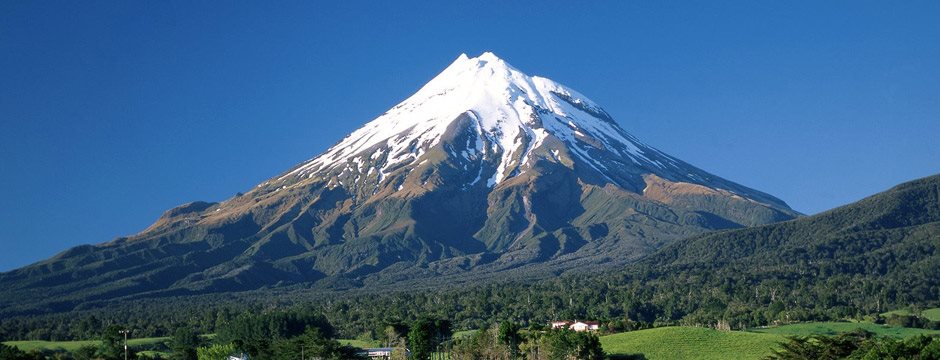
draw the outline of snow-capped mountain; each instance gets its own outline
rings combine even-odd
[[[305,178],[330,179],[329,186],[344,186],[377,190],[390,183],[401,186],[405,177],[395,175],[414,171],[415,166],[431,160],[424,156],[448,138],[463,136],[466,142],[445,144],[447,158],[476,175],[463,186],[468,187],[481,183],[491,188],[524,172],[536,161],[547,161],[562,164],[576,163],[602,180],[633,191],[642,191],[645,186],[642,175],[655,174],[671,181],[703,185],[774,205],[786,207],[780,200],[722,180],[644,144],[622,129],[603,108],[580,93],[546,78],[526,75],[492,53],[487,52],[473,59],[463,53],[449,66],[412,96],[352,133],[325,152],[265,185],[298,185]]]
[[[779,199],[713,175],[646,145],[625,131],[601,106],[578,92],[546,78],[526,75],[490,52],[473,58],[463,55],[413,95],[354,132],[323,153],[263,183],[248,192],[219,203],[194,202],[170,210],[142,233],[102,244],[76,247],[45,261],[0,275],[7,297],[0,305],[41,296],[74,305],[86,300],[239,290],[299,283],[342,287],[397,283],[408,280],[448,281],[471,274],[478,280],[482,274],[536,273],[545,276],[589,263],[595,268],[628,263],[675,239],[716,229],[755,225],[790,219],[798,215]]]
[[[486,185],[491,187],[512,176],[533,157],[539,156],[558,161],[557,152],[569,148],[576,157],[603,173],[606,166],[603,161],[591,157],[590,152],[599,149],[611,151],[624,160],[645,166],[666,166],[644,155],[650,150],[622,131],[604,110],[582,95],[546,78],[528,76],[488,51],[477,58],[468,58],[464,53],[451,65],[411,97],[353,133],[323,154],[292,171],[285,176],[311,176],[333,172],[377,171],[383,179],[390,168],[415,161],[444,138],[452,124],[464,115],[469,119],[472,134],[469,142],[460,148],[459,156],[468,162],[485,162],[491,157],[496,168],[487,176]],[[563,146],[546,146],[548,155],[538,152],[550,136],[563,141]],[[449,149],[455,157],[457,149]],[[372,166],[361,166],[371,161]]]

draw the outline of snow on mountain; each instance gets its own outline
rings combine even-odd
[[[343,168],[349,163],[360,164],[388,152],[385,161],[374,165],[376,169],[359,169],[367,173],[371,170],[384,175],[388,169],[403,162],[420,158],[428,149],[438,144],[448,127],[463,114],[469,114],[474,121],[478,139],[462,156],[486,160],[485,146],[488,142],[499,158],[495,171],[487,181],[488,186],[496,185],[510,176],[507,170],[514,166],[528,164],[533,150],[539,148],[547,137],[553,136],[562,140],[578,158],[603,173],[607,165],[591,156],[600,147],[634,163],[656,167],[677,166],[673,159],[643,144],[620,128],[601,107],[578,92],[546,78],[526,75],[492,53],[487,52],[473,59],[462,54],[447,68],[412,96],[354,132],[324,153],[287,173],[280,180],[292,177],[307,177]],[[594,145],[587,139],[595,139]]]

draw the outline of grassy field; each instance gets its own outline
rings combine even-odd
[[[921,315],[929,320],[934,321],[940,321],[940,308],[933,308],[931,309],[923,310]]]
[[[479,330],[465,330],[463,331],[458,331],[453,333],[452,336],[454,338],[462,338],[464,337],[473,335],[474,333],[478,331]]]
[[[812,323],[804,323],[787,325],[774,327],[749,329],[749,331],[758,333],[782,335],[783,336],[804,336],[817,334],[828,335],[835,335],[841,333],[848,332],[859,328],[884,336],[890,336],[900,338],[924,334],[940,334],[939,330],[930,330],[910,328],[893,327],[865,322],[852,323],[848,322],[816,322]]]
[[[84,346],[97,346],[101,341],[89,340],[86,341],[59,341],[55,342],[49,341],[13,341],[3,342],[7,345],[16,347],[24,351],[28,351],[36,349],[64,350],[69,351],[74,351]]]
[[[625,355],[641,353],[648,359],[760,359],[770,354],[778,343],[785,340],[784,336],[775,334],[733,331],[727,332],[704,328],[686,327],[664,327],[603,336],[599,339],[606,353],[614,355]]]
[[[12,341],[4,342],[4,344],[16,347],[24,351],[39,349],[57,350],[74,351],[84,346],[98,346],[101,341],[93,340],[85,340],[83,341]],[[170,337],[157,337],[155,338],[149,338],[129,339],[127,344],[131,347],[146,345],[150,345],[169,341]],[[378,347],[378,343],[352,339],[337,339],[341,344],[362,348]],[[154,353],[152,351],[144,353]]]
[[[98,346],[101,341],[93,340],[85,340],[81,341],[12,341],[4,342],[4,344],[16,347],[24,351],[36,349],[63,350],[68,351],[74,351],[84,346]],[[129,339],[127,344],[131,347],[154,344],[168,341],[170,337],[158,337],[154,338],[147,338]]]
[[[921,316],[931,321],[940,321],[940,308],[932,308],[921,311]],[[901,309],[882,313],[881,315],[886,317],[892,314],[901,315],[910,315],[911,311],[908,309]]]
[[[380,347],[378,341],[367,341],[355,339],[337,339],[341,344],[364,349],[367,348],[373,348]]]

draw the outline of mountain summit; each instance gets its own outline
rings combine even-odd
[[[594,159],[589,153],[599,150],[613,152],[618,161],[626,161],[642,166],[666,167],[655,160],[657,152],[643,146],[620,129],[603,109],[582,95],[548,79],[526,75],[488,51],[475,59],[463,55],[411,97],[347,137],[325,153],[297,168],[287,175],[320,175],[361,170],[345,166],[350,162],[357,164],[372,162],[371,170],[377,171],[382,179],[386,177],[388,169],[417,160],[445,139],[463,135],[468,142],[448,145],[449,154],[469,167],[474,164],[486,163],[493,167],[474,166],[481,177],[473,179],[492,187],[520,173],[529,160],[540,157],[560,162],[559,152],[564,150],[596,170],[602,176],[607,173],[603,159]],[[558,144],[545,143],[550,139],[562,142]]]
[[[195,202],[170,210],[142,233],[98,245],[80,246],[28,267],[0,274],[0,283],[5,289],[0,304],[15,309],[35,298],[52,299],[46,306],[65,309],[87,301],[143,296],[156,296],[243,290],[300,283],[328,287],[371,286],[414,281],[455,281],[492,274],[551,274],[589,264],[594,268],[627,263],[675,239],[711,230],[756,225],[790,219],[798,215],[779,199],[706,172],[644,144],[621,128],[605,110],[582,94],[546,78],[528,76],[489,52],[474,58],[463,55],[412,96],[360,128],[322,154],[235,197],[219,203]]]
[[[296,184],[300,178],[335,179],[334,186],[344,179],[343,186],[378,187],[389,183],[404,184],[388,179],[400,169],[411,173],[415,168],[408,167],[424,160],[451,161],[476,175],[464,187],[473,187],[479,182],[491,188],[524,173],[540,160],[574,166],[575,161],[594,181],[611,183],[634,192],[643,192],[647,185],[642,175],[653,174],[673,182],[686,182],[723,190],[776,207],[788,208],[781,200],[718,178],[682,162],[640,142],[621,128],[604,109],[583,95],[549,79],[526,75],[492,53],[486,52],[472,59],[462,54],[449,66],[412,96],[348,136],[324,153],[277,178],[273,183]],[[446,157],[431,160],[423,157],[441,144]],[[377,174],[373,182],[365,181],[371,174]],[[351,180],[345,175],[356,174]]]

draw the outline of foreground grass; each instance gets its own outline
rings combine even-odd
[[[661,359],[760,359],[769,355],[778,343],[785,340],[784,336],[775,334],[733,331],[720,331],[706,328],[686,327],[664,327],[603,336],[599,339],[606,353],[613,355],[625,355],[642,353],[649,360]]]
[[[97,340],[83,340],[81,341],[13,341],[3,342],[7,345],[16,347],[24,351],[39,349],[73,351],[85,346],[98,346],[102,343]],[[128,339],[128,346],[131,347],[161,343],[168,341],[170,337],[157,337],[153,338],[146,338]]]
[[[787,325],[774,327],[748,329],[752,332],[788,336],[829,335],[834,335],[855,330],[860,328],[882,336],[889,336],[897,338],[904,338],[924,334],[940,334],[939,330],[931,330],[912,328],[893,327],[866,322],[851,323],[849,322],[813,322]]]

